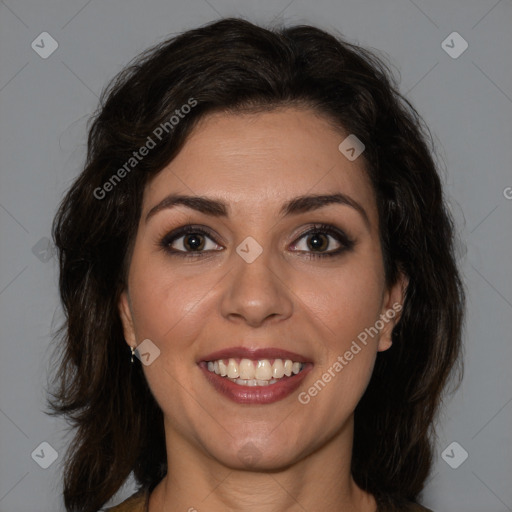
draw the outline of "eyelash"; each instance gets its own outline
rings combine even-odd
[[[317,234],[326,234],[332,236],[342,246],[337,249],[332,251],[320,253],[312,252],[306,252],[308,258],[313,259],[338,256],[345,252],[353,249],[355,242],[347,234],[335,227],[325,224],[315,224],[297,238],[297,242],[294,242],[293,245],[308,235]],[[186,258],[194,258],[201,257],[202,255],[212,251],[183,251],[169,248],[171,244],[180,238],[189,234],[200,234],[209,238],[217,244],[214,237],[210,231],[200,226],[188,225],[176,229],[165,235],[161,240],[159,244],[168,254]]]

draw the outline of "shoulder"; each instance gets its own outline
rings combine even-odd
[[[146,502],[149,495],[148,490],[141,489],[132,495],[121,503],[114,507],[105,509],[106,512],[145,512],[147,503]]]
[[[406,507],[404,508],[403,512],[433,512],[432,510],[425,507],[421,505],[413,503],[408,503]]]

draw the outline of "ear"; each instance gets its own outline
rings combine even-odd
[[[393,329],[400,319],[408,283],[408,278],[401,272],[397,280],[386,292],[384,297],[383,306],[379,320],[384,324],[380,331],[380,335],[378,345],[378,351],[384,351],[389,349],[392,345],[392,333]]]
[[[124,336],[127,343],[130,347],[136,348],[137,344],[136,339],[130,300],[129,295],[127,290],[124,290],[121,294],[118,303],[118,308],[121,320],[123,326]]]

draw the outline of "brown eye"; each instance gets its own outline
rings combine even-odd
[[[322,233],[314,233],[308,235],[308,239],[307,244],[310,249],[316,251],[322,252],[326,250],[329,245],[329,237]]]
[[[343,231],[333,226],[332,225],[316,225],[311,229],[300,236],[296,242],[292,245],[292,249],[302,253],[309,257],[323,257],[340,255],[345,252],[353,249],[355,242]]]
[[[192,233],[194,234],[189,234],[183,237],[184,238],[183,245],[186,249],[191,251],[198,250],[202,250],[205,245],[205,240],[203,235],[196,233]]]
[[[330,253],[335,251],[344,246],[335,236],[322,232],[314,231],[305,234],[300,238],[298,242],[294,244],[294,248],[299,251],[307,252],[308,251],[319,253]]]
[[[212,235],[202,228],[191,226],[185,226],[174,231],[165,236],[160,243],[163,248],[168,252],[172,254],[176,254],[185,256],[190,255],[194,256],[213,251],[222,250],[223,247],[216,243]]]

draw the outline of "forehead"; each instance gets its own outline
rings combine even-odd
[[[366,171],[363,156],[351,162],[339,151],[338,146],[349,134],[336,129],[323,117],[310,110],[289,108],[268,112],[235,114],[217,113],[205,116],[192,131],[180,152],[167,167],[160,172],[148,183],[144,195],[143,212],[147,212],[151,207],[170,193],[180,193],[206,196],[221,199],[229,204],[231,210],[276,211],[287,199],[304,194],[330,194],[338,192],[348,195],[365,206],[370,218],[377,214],[373,190]]]

